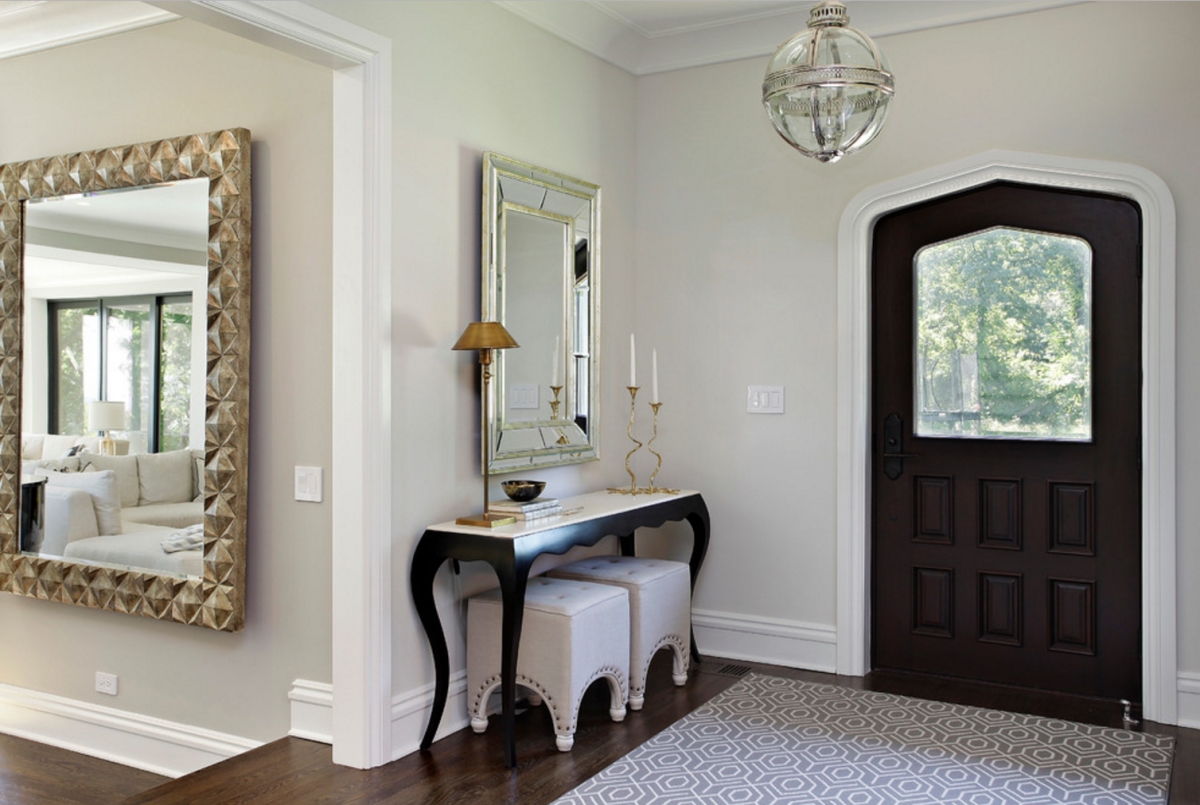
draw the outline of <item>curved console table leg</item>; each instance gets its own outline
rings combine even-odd
[[[517,663],[520,637],[523,623],[524,603],[529,573],[533,558],[516,557],[512,565],[495,568],[500,581],[502,601],[501,669],[502,677],[501,688],[502,724],[505,764],[508,769],[516,766],[515,738],[515,718]]]
[[[689,561],[692,592],[694,596],[696,582],[707,551],[710,529],[710,520],[706,505],[700,498],[698,510],[686,516],[693,531],[693,540],[692,553]],[[698,649],[693,626],[691,630],[691,647],[692,661],[697,664],[702,662],[702,657]]]
[[[416,610],[430,644],[436,674],[435,693],[428,725],[420,745],[420,749],[427,749],[431,746],[445,709],[449,685],[449,660],[447,643],[434,600],[433,591],[435,575],[446,557],[436,552],[423,540],[417,545],[410,572],[410,584]]]

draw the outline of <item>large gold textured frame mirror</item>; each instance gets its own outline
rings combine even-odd
[[[0,591],[13,594],[236,632],[244,627],[248,466],[251,217],[250,132],[244,129],[231,129],[0,165]],[[204,349],[203,458],[193,477],[203,506],[202,562],[198,573],[168,573],[111,561],[75,561],[22,550],[22,383],[25,294],[25,219],[28,203],[112,191],[168,185],[195,179],[207,180],[207,258],[200,261],[207,268],[206,345]]]

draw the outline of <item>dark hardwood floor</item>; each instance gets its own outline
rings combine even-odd
[[[518,717],[518,768],[510,772],[502,767],[498,724],[481,737],[466,729],[440,740],[427,752],[418,752],[376,769],[361,771],[333,765],[330,746],[291,738],[276,741],[240,756],[173,781],[36,744],[12,749],[0,742],[0,804],[69,803],[144,805],[401,805],[546,805],[734,683],[744,669],[811,681],[1015,711],[1115,727],[1121,726],[1120,712],[1112,704],[960,681],[878,672],[863,679],[808,672],[767,665],[713,660],[700,665],[685,688],[675,688],[670,682],[670,657],[662,652],[652,667],[645,709],[616,724],[608,720],[606,693],[596,685],[585,700],[573,752],[558,753],[544,707],[532,710]],[[1177,737],[1170,804],[1200,804],[1200,731],[1147,724],[1148,730]]]
[[[0,734],[0,803],[7,805],[96,805],[102,803],[116,803],[149,787],[160,785],[169,778],[51,746]]]

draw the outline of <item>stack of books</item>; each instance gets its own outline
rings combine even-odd
[[[493,513],[516,517],[519,520],[533,520],[562,514],[563,508],[558,499],[548,498],[538,498],[529,502],[503,501],[491,503],[489,510]]]

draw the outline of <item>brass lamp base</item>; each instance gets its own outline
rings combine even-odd
[[[504,515],[489,513],[481,515],[476,515],[469,517],[461,517],[456,520],[456,524],[478,527],[489,528],[493,528],[512,524],[516,522],[516,517],[508,515]]]

